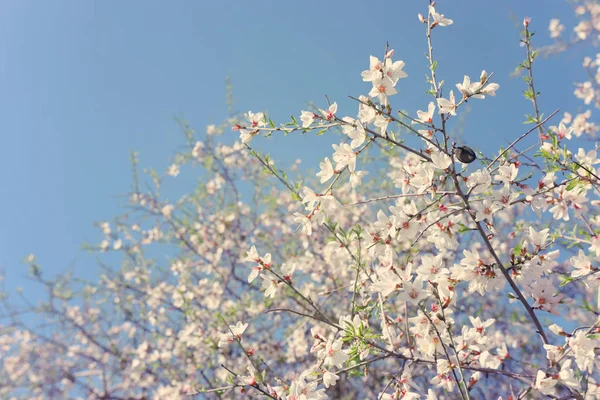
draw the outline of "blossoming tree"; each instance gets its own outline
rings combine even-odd
[[[524,19],[522,37],[524,60],[518,66],[531,107],[525,131],[514,133],[514,141],[494,154],[478,153],[452,136],[451,128],[467,103],[485,113],[487,98],[501,93],[490,72],[452,85],[443,82],[434,53],[435,34],[454,23],[432,4],[419,18],[424,27],[429,67],[426,85],[432,101],[405,112],[392,106],[396,89],[408,76],[393,50],[386,47],[381,59],[372,55],[362,77],[369,92],[354,98],[359,112],[344,117],[335,102],[300,114],[287,123],[276,124],[263,113],[253,111],[208,128],[200,141],[186,123],[182,124],[190,149],[177,155],[165,174],[152,173],[153,189],[143,190],[136,177],[129,213],[99,226],[105,238],[97,250],[123,254],[120,269],[106,267],[99,282],[85,282],[67,274],[56,279],[45,278],[34,256],[29,257],[32,276],[48,289],[48,301],[40,306],[15,305],[4,298],[1,349],[0,395],[11,398],[60,398],[147,399],[264,397],[274,399],[372,398],[377,399],[594,399],[600,397],[600,266],[599,168],[594,139],[597,129],[588,110],[575,114],[539,108],[534,76],[539,52],[533,48],[529,18]],[[260,151],[262,136],[313,132],[340,138],[314,177],[302,177],[296,165],[286,172]],[[559,40],[542,52],[559,53],[600,33],[600,4],[585,2],[574,9],[581,19],[572,40],[560,40],[565,29],[558,19],[550,21],[550,36]],[[163,180],[177,176],[183,167],[197,167],[204,179],[195,190],[173,203],[161,198]],[[586,58],[583,65],[590,73],[591,81],[578,84],[574,95],[599,108],[597,59]],[[42,326],[33,326],[20,316],[30,310],[45,318]],[[227,146],[217,139],[232,126],[240,139]]]

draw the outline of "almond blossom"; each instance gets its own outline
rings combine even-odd
[[[483,86],[481,82],[471,82],[470,77],[465,75],[462,83],[456,84],[457,89],[462,93],[464,98],[470,98],[470,97],[482,99],[485,97],[479,93],[482,87]]]
[[[234,325],[229,325],[229,331],[222,334],[219,341],[218,346],[221,347],[227,346],[237,340],[241,340],[243,334],[247,328],[249,324],[239,321]]]
[[[431,101],[428,106],[427,112],[419,110],[417,112],[418,117],[410,123],[414,124],[417,123],[427,124],[431,124],[432,122],[433,115],[435,111],[435,104]]]
[[[436,24],[444,27],[453,24],[453,20],[446,18],[443,14],[437,13],[433,5],[429,5],[429,13],[433,19],[435,23]]]
[[[316,174],[320,179],[320,183],[324,183],[331,179],[333,177],[334,173],[334,169],[328,157],[326,157],[323,162],[320,163],[320,168],[321,168],[320,172]]]
[[[439,110],[439,114],[445,114],[456,115],[456,112],[457,106],[453,91],[451,89],[448,99],[442,98],[437,98],[437,103]]]
[[[387,76],[383,78],[376,78],[372,81],[373,85],[372,89],[370,90],[369,95],[371,97],[377,98],[381,105],[386,106],[388,103],[388,97],[394,95],[398,93],[394,86],[394,83]]]
[[[334,144],[332,145],[335,151],[333,155],[333,159],[336,163],[335,170],[340,170],[347,166],[351,172],[355,171],[356,165],[356,154],[349,144],[343,143],[339,145]]]
[[[248,126],[243,128],[239,128],[240,134],[240,138],[243,143],[249,143],[255,135],[260,131],[256,128],[260,128],[266,126],[265,118],[264,114],[260,112],[255,114],[251,110],[244,115],[249,124]]]
[[[315,117],[319,117],[313,112],[309,111],[301,111],[301,115],[300,118],[302,122],[302,127],[305,128],[311,127],[310,126],[314,122],[315,118]]]

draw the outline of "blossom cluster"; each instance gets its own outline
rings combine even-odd
[[[412,97],[401,88],[408,66],[387,45],[382,60],[372,55],[360,76],[365,84],[364,94],[353,97],[357,107],[346,116],[336,102],[302,111],[288,123],[276,125],[265,112],[251,112],[208,127],[200,138],[182,122],[189,148],[176,155],[163,174],[151,173],[151,189],[136,183],[126,215],[97,224],[102,237],[92,250],[122,257],[119,269],[103,268],[100,282],[86,282],[67,276],[46,277],[34,256],[27,258],[32,278],[50,290],[47,303],[21,311],[2,297],[2,307],[11,318],[0,329],[0,396],[19,398],[243,398],[248,395],[284,400],[340,398],[417,399],[463,399],[572,398],[589,400],[600,397],[600,319],[600,160],[597,147],[583,141],[597,132],[589,110],[575,113],[542,112],[532,80],[538,60],[532,46],[531,19],[525,18],[521,40],[526,58],[518,67],[525,77],[525,96],[531,106],[524,132],[516,132],[510,145],[492,154],[472,149],[452,134],[468,103],[478,113],[502,96],[497,76],[484,70],[476,78],[466,75],[446,91],[433,50],[436,33],[455,24],[433,2],[419,18],[428,42],[426,91],[432,97],[421,104],[406,100],[408,111],[392,105]],[[287,172],[259,150],[262,136],[314,131],[337,139],[313,176],[301,176],[295,164]],[[190,172],[202,178],[194,190],[175,201],[160,196],[164,182]],[[28,310],[42,314],[48,324],[35,329],[15,316]],[[600,9],[588,1],[575,10],[596,22]],[[594,84],[574,94],[589,104],[597,98]],[[549,36],[559,39],[565,28],[553,19]],[[595,23],[576,29],[587,37],[596,30]],[[236,142],[219,139],[232,126]],[[598,68],[590,58],[584,68]]]

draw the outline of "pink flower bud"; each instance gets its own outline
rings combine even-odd
[[[523,24],[526,29],[528,27],[531,20],[531,18],[529,17],[525,17],[523,21]]]

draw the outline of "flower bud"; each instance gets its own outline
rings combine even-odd
[[[386,59],[391,59],[393,57],[394,53],[394,49],[390,49],[392,50],[389,50],[385,56]]]
[[[531,20],[531,18],[529,17],[525,17],[523,21],[523,25],[526,29],[528,27]]]
[[[468,164],[472,162],[476,159],[476,155],[475,153],[470,147],[466,146],[459,146],[454,149],[454,152],[456,157],[459,161],[463,163]]]
[[[485,82],[488,78],[487,72],[484,69],[481,73],[480,78],[480,83],[482,84],[486,83]]]
[[[418,15],[419,22],[420,21],[422,23],[426,23],[426,21],[424,17],[420,12]]]

